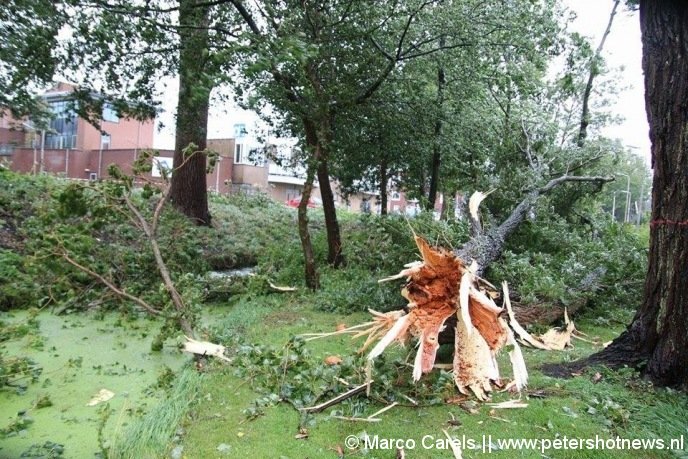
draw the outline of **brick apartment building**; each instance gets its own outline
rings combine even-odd
[[[48,129],[37,129],[30,120],[17,120],[0,113],[0,161],[7,162],[12,170],[27,173],[43,172],[76,179],[96,180],[108,176],[108,166],[115,164],[128,173],[141,150],[153,149],[154,120],[142,121],[120,117],[110,104],[104,103],[100,130],[75,114],[70,105],[74,86],[66,83],[59,83],[41,96],[52,114]],[[234,125],[234,138],[208,139],[207,147],[220,155],[216,166],[206,179],[208,189],[220,193],[261,191],[280,202],[293,202],[301,197],[305,174],[303,170],[282,167],[264,159],[251,157],[250,152],[253,147],[243,124]],[[344,199],[335,186],[336,204],[351,211],[380,213],[376,193],[361,193]],[[403,193],[394,192],[389,195],[388,212],[414,214],[417,210],[417,202],[406,200]],[[173,151],[156,149],[156,159],[168,167],[172,165]],[[321,201],[317,183],[313,193],[313,202]],[[151,177],[159,176],[159,169],[154,166]]]

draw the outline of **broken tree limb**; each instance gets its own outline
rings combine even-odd
[[[310,407],[302,408],[302,411],[309,413],[318,413],[331,406],[333,406],[357,394],[365,391],[368,385],[368,382],[366,382],[347,391],[327,401],[317,405]],[[371,383],[374,381],[370,381]]]
[[[268,283],[271,289],[272,289],[277,292],[293,292],[297,291],[297,288],[295,287],[284,286],[280,286],[273,284],[270,280]]]
[[[185,335],[186,341],[183,350],[196,355],[205,356],[212,356],[227,362],[231,362],[231,359],[227,358],[224,354],[226,350],[224,346],[204,341],[198,341]]]
[[[142,299],[136,296],[130,294],[114,285],[114,283],[92,270],[73,260],[63,248],[60,254],[65,261],[76,268],[96,279],[110,289],[114,293],[122,298],[127,299],[137,304],[152,315],[161,315],[162,311],[156,309]]]
[[[550,180],[547,184],[528,193],[505,220],[498,226],[487,231],[482,232],[461,247],[455,250],[455,254],[467,264],[474,260],[478,263],[479,268],[476,274],[482,276],[491,263],[500,258],[504,250],[506,240],[518,227],[525,219],[529,211],[533,208],[540,197],[547,194],[553,189],[567,182],[594,182],[603,183],[613,181],[615,177],[595,176],[572,176],[566,175]]]

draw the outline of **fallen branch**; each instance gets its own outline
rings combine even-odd
[[[395,402],[381,409],[367,417],[370,419],[370,418],[374,418],[387,411],[393,408],[398,405],[398,402]]]
[[[278,286],[274,284],[270,281],[268,281],[269,286],[274,290],[278,292],[293,292],[297,291],[297,287],[292,287]]]
[[[349,390],[327,401],[315,406],[303,408],[301,410],[308,413],[316,413],[320,412],[345,400],[366,390],[368,383],[364,383]]]
[[[382,420],[378,418],[367,418],[351,417],[341,416],[335,415],[337,416],[331,416],[331,418],[347,421],[356,422],[379,422]]]
[[[498,226],[486,231],[480,231],[469,241],[461,247],[455,250],[456,255],[467,263],[474,259],[480,267],[476,274],[482,276],[490,264],[501,257],[508,237],[512,234],[525,219],[529,212],[535,205],[541,196],[545,195],[555,188],[565,183],[572,182],[580,183],[587,182],[606,183],[614,180],[614,177],[596,176],[574,176],[564,175],[549,181],[546,185],[529,192],[513,210],[509,216]],[[472,218],[470,223],[474,226],[476,220]]]
[[[198,341],[185,335],[186,341],[184,344],[184,351],[197,355],[204,356],[212,356],[218,358],[227,362],[231,362],[231,359],[227,358],[224,354],[226,350],[224,346],[204,341]]]
[[[161,315],[162,311],[156,309],[140,298],[130,294],[120,289],[107,279],[94,271],[78,263],[69,256],[64,249],[59,253],[65,261],[76,268],[96,279],[110,289],[114,293],[119,296],[134,302],[151,314],[156,315]]]
[[[497,403],[491,403],[487,405],[491,407],[497,409],[513,409],[524,408],[528,407],[528,404],[520,401],[521,400],[508,400],[508,401]]]

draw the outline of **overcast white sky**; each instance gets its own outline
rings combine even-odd
[[[628,12],[622,2],[613,23],[611,32],[604,47],[603,56],[610,69],[624,69],[614,75],[619,77],[618,86],[627,88],[619,93],[614,104],[611,108],[612,113],[625,118],[621,124],[607,127],[603,132],[608,137],[621,139],[623,144],[630,148],[636,153],[644,157],[649,165],[650,149],[649,131],[644,102],[644,84],[641,64],[642,50],[638,12]],[[593,45],[596,48],[606,27],[613,4],[613,0],[564,0],[564,4],[576,13],[577,18],[570,28],[592,39]]]
[[[604,48],[603,55],[610,69],[624,69],[616,74],[620,78],[618,86],[626,89],[619,93],[615,103],[611,108],[612,113],[623,117],[624,121],[619,125],[607,127],[603,132],[608,137],[621,139],[622,143],[645,158],[649,164],[650,146],[647,121],[644,106],[643,77],[641,67],[641,59],[642,51],[638,18],[638,13],[629,13],[621,5]],[[571,28],[592,40],[593,47],[596,48],[607,24],[613,0],[563,0],[563,4],[576,13],[577,17]],[[230,107],[213,106],[211,110],[208,129],[208,138],[224,138],[233,136],[233,124],[238,123],[246,123],[249,130],[256,119],[255,115]],[[154,144],[156,148],[174,148],[174,113],[176,105],[177,87],[176,81],[168,82],[167,97],[163,105],[165,111],[157,120],[164,123],[165,128],[156,133]]]

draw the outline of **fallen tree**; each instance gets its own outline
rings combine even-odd
[[[534,189],[528,193],[501,224],[486,231],[482,226],[478,212],[478,208],[483,199],[491,193],[474,193],[469,203],[469,211],[471,226],[471,239],[453,252],[467,263],[476,262],[478,266],[475,274],[482,276],[490,265],[503,255],[508,237],[514,233],[540,198],[562,184],[572,182],[581,182],[604,183],[613,181],[615,177],[595,176],[575,176],[563,175],[550,181],[542,187]],[[514,309],[519,322],[527,324],[538,323],[549,325],[559,322],[563,319],[565,306],[561,305],[554,305],[550,308],[534,306],[521,306]],[[580,285],[572,289],[576,291],[585,292],[595,289],[604,273],[604,269],[596,269],[583,279]],[[454,342],[455,320],[450,319],[439,338],[441,345]],[[584,306],[585,301],[575,302],[569,310],[573,313]]]
[[[549,181],[543,186],[530,191],[514,209],[508,217],[499,225],[486,231],[482,227],[477,210],[478,205],[487,194],[475,194],[470,200],[474,202],[470,205],[471,225],[471,239],[461,247],[455,250],[455,254],[461,259],[468,263],[474,261],[479,265],[476,274],[482,276],[490,265],[501,257],[505,249],[506,241],[526,218],[529,212],[535,205],[540,198],[562,184],[572,182],[584,182],[603,183],[613,181],[615,177],[595,176],[574,176],[564,175]]]
[[[493,299],[496,295],[495,288],[476,275],[477,263],[467,265],[451,251],[432,247],[423,238],[413,235],[423,261],[411,262],[398,274],[378,281],[385,282],[404,278],[407,282],[400,293],[408,302],[406,309],[381,313],[371,310],[373,321],[327,333],[308,334],[307,340],[348,333],[354,338],[367,337],[359,353],[376,343],[366,358],[369,362],[368,379],[372,378],[372,362],[394,343],[404,345],[412,340],[417,340],[412,376],[414,383],[437,367],[435,360],[440,345],[439,336],[448,319],[453,318],[455,323],[453,362],[451,366],[455,385],[462,394],[472,394],[480,400],[486,400],[494,387],[519,391],[527,384],[528,374],[519,343],[544,350],[562,350],[570,345],[576,328],[565,313],[566,327],[551,330],[540,336],[532,336],[519,324],[511,307],[507,284],[503,283],[503,307],[498,306]],[[497,353],[507,346],[514,376],[508,384],[502,380],[496,359]]]

